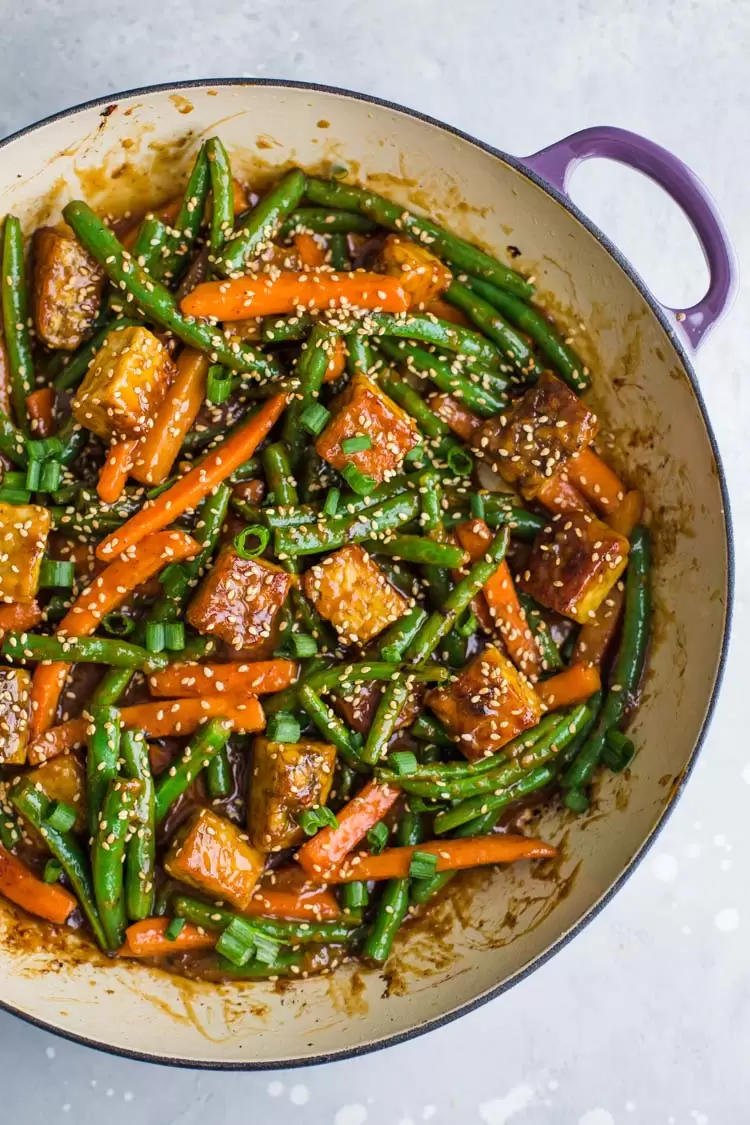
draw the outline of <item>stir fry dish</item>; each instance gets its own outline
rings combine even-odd
[[[583,397],[593,376],[534,296],[533,281],[424,217],[359,186],[291,169],[258,194],[234,179],[225,146],[213,137],[200,148],[184,194],[156,211],[103,216],[79,199],[66,204],[61,224],[24,234],[18,217],[5,216],[2,240],[0,567],[0,894],[50,924],[84,929],[105,953],[215,980],[289,977],[330,972],[350,958],[382,966],[404,921],[420,914],[463,868],[553,859],[556,847],[534,835],[537,809],[556,803],[562,815],[586,814],[598,772],[626,770],[635,748],[624,729],[637,704],[649,638],[649,539],[640,492],[625,485],[595,450],[600,422]]]

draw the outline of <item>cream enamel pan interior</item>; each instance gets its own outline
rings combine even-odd
[[[419,929],[403,934],[387,975],[359,970],[299,983],[281,992],[266,983],[225,989],[185,982],[139,965],[105,961],[74,940],[35,943],[33,953],[18,936],[36,929],[5,905],[0,916],[0,998],[7,1009],[86,1043],[148,1059],[191,1066],[241,1067],[301,1064],[363,1051],[435,1026],[508,986],[561,945],[621,882],[660,825],[691,765],[715,694],[725,648],[731,581],[728,515],[712,440],[681,349],[636,280],[580,218],[515,166],[475,141],[395,107],[330,90],[275,84],[230,82],[145,91],[84,107],[27,131],[0,147],[0,216],[14,211],[31,227],[59,217],[60,206],[75,196],[119,209],[137,194],[155,204],[180,190],[199,139],[219,132],[242,174],[267,173],[293,162],[309,168],[345,163],[361,181],[415,207],[424,207],[453,230],[476,239],[507,260],[508,244],[520,248],[519,266],[534,272],[542,302],[585,329],[578,342],[594,374],[596,402],[617,442],[613,458],[650,498],[655,542],[655,638],[643,702],[631,729],[639,750],[630,778],[605,776],[594,813],[586,818],[548,816],[540,831],[562,847],[563,859],[554,872],[524,865],[477,879],[468,924],[463,893],[458,911],[450,901],[440,906],[441,938]],[[517,918],[513,931],[502,925],[509,911]]]

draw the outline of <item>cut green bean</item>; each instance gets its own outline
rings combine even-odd
[[[350,515],[338,516],[317,524],[275,530],[275,554],[281,558],[315,554],[334,550],[347,544],[361,543],[366,540],[393,530],[415,518],[419,510],[419,496],[415,491],[393,497],[379,505],[373,506]]]
[[[157,824],[161,823],[178,797],[182,795],[195,778],[226,745],[232,731],[231,724],[225,720],[217,718],[207,721],[194,735],[179,761],[165,774],[160,777],[156,783],[155,802],[155,819]]]
[[[465,313],[481,332],[496,344],[502,356],[511,362],[522,374],[525,378],[536,378],[541,372],[533,351],[522,336],[502,317],[494,307],[466,286],[454,281],[444,295],[444,299]]]
[[[232,237],[226,242],[222,255],[216,264],[217,271],[224,277],[241,273],[252,260],[277,236],[282,223],[297,207],[305,191],[306,177],[302,171],[296,169],[287,173],[261,200],[244,219]]]
[[[560,671],[565,667],[559,651],[551,635],[549,627],[543,615],[541,608],[531,596],[524,594],[519,594],[519,599],[524,610],[527,623],[541,655],[542,667],[545,673],[551,673]]]
[[[22,228],[19,219],[11,214],[5,218],[2,260],[2,277],[0,285],[4,339],[7,351],[10,381],[10,396],[17,425],[24,434],[31,435],[30,422],[27,414],[26,399],[33,389],[35,384],[28,297]]]
[[[396,933],[405,919],[409,906],[410,878],[401,878],[388,881],[382,893],[375,918],[363,948],[364,955],[378,964],[383,964],[390,954]],[[418,844],[423,837],[421,819],[415,812],[408,811],[403,817],[397,828],[396,839],[397,846],[412,846]]]
[[[410,563],[452,568],[459,568],[466,562],[467,554],[463,549],[453,544],[423,537],[418,535],[397,535],[381,540],[365,541],[364,546],[369,552],[402,560]]]
[[[369,311],[363,321],[350,325],[340,326],[336,317],[336,324],[345,332],[360,333],[379,342],[382,337],[394,338],[417,341],[496,367],[507,354],[507,349],[501,349],[482,328],[483,334],[427,314],[415,313],[392,314]]]
[[[117,778],[121,736],[121,713],[114,707],[93,708],[91,732],[88,736],[88,748],[86,761],[87,783],[87,812],[89,833],[92,838],[97,831],[105,793],[110,782]]]
[[[124,862],[127,843],[132,831],[134,809],[140,797],[142,787],[140,781],[116,780],[108,784],[103,801],[99,821],[92,845],[92,875],[97,906],[108,950],[115,951],[123,944],[128,919],[124,883]]]
[[[302,921],[285,920],[253,916],[250,924],[254,930],[282,944],[294,945],[316,943],[348,943],[360,936],[357,927],[358,919],[328,922],[316,921],[311,911],[311,919]],[[221,932],[239,918],[246,922],[245,916],[192,897],[178,895],[171,901],[174,915],[211,932]]]
[[[211,182],[211,177],[205,144],[203,144],[196,157],[180,208],[167,241],[165,254],[155,262],[152,271],[153,276],[159,280],[176,278],[186,263],[201,227]]]
[[[349,271],[352,265],[349,253],[349,246],[347,234],[340,232],[334,232],[329,236],[330,256],[330,264],[333,269],[339,271]]]
[[[407,341],[383,337],[378,339],[378,348],[391,359],[404,364],[409,371],[421,377],[427,377],[442,391],[452,394],[463,402],[471,410],[483,417],[491,417],[502,412],[507,403],[507,399],[485,389],[480,382],[456,369],[456,365]]]
[[[288,447],[290,464],[294,468],[298,465],[304,448],[308,441],[308,436],[300,424],[301,414],[317,400],[333,351],[340,337],[324,325],[318,324],[313,329],[302,351],[296,370],[298,385],[293,398],[285,411],[282,429],[282,436]]]
[[[229,157],[224,146],[218,137],[212,137],[206,143],[205,149],[209,170],[211,190],[211,219],[209,241],[209,251],[214,257],[220,254],[226,241],[232,237],[234,221],[234,188]]]
[[[169,660],[168,656],[154,654],[139,646],[119,639],[93,636],[87,637],[69,637],[61,638],[24,633],[6,633],[0,652],[18,659],[37,661],[60,661],[72,663],[95,663],[108,664],[112,667],[135,669],[150,673],[164,670]]]
[[[349,211],[312,207],[302,207],[296,209],[282,224],[278,233],[279,239],[288,239],[294,234],[302,231],[320,234],[372,233],[377,229],[375,223],[365,217]]]
[[[155,787],[150,765],[148,748],[143,731],[123,731],[121,742],[121,751],[124,776],[140,783],[140,791],[133,807],[133,832],[126,846],[125,888],[126,910],[128,918],[135,923],[153,915],[155,894]]]

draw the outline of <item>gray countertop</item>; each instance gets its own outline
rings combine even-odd
[[[750,648],[746,601],[750,592],[750,449],[744,427],[750,423],[750,382],[739,303],[701,350],[697,368],[728,471],[737,535],[737,606],[731,658],[717,714],[694,777],[656,846],[613,903],[557,957],[507,994],[439,1032],[369,1057],[294,1072],[217,1074],[172,1071],[97,1054],[0,1014],[1,1121],[122,1125],[258,1122],[273,1119],[276,1125],[407,1125],[475,1122],[490,1125],[737,1125],[748,1121],[750,1011],[747,936],[750,931],[750,880],[740,858],[750,842],[750,753],[744,720]],[[745,0],[612,0],[608,3],[488,0],[385,0],[366,6],[353,0],[212,1],[132,0],[126,10],[81,0],[50,0],[24,5],[3,2],[4,63],[0,75],[0,135],[89,97],[149,83],[230,75],[289,77],[355,88],[418,108],[514,153],[526,153],[588,124],[615,124],[642,132],[679,154],[709,184],[735,240],[742,263],[750,261],[747,172],[750,161],[750,4]],[[599,162],[575,173],[572,196],[627,254],[658,296],[675,304],[700,297],[707,274],[687,223],[660,191],[627,171]]]

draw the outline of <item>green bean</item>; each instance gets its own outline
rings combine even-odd
[[[464,402],[467,407],[483,417],[491,417],[502,412],[508,400],[486,389],[477,381],[455,369],[457,365],[406,341],[382,337],[377,340],[378,348],[390,358],[405,365],[407,369],[421,377],[427,377],[442,391],[450,393]]]
[[[7,799],[7,789],[3,789],[3,797],[0,801],[0,842],[7,851],[13,851],[20,840],[22,835],[18,821],[14,811]]]
[[[413,668],[408,664],[403,667],[397,663],[375,660],[358,663],[339,663],[330,668],[313,672],[304,681],[315,691],[326,692],[337,690],[349,690],[365,683],[380,682],[389,682],[404,674],[408,674],[417,682],[437,683],[444,682],[448,677],[447,671],[438,664],[426,664],[418,668]],[[408,661],[408,655],[415,641],[406,648],[404,659]]]
[[[375,918],[363,948],[364,955],[378,964],[383,964],[390,954],[394,938],[408,912],[410,878],[390,879],[383,890]],[[421,818],[412,812],[407,812],[399,824],[396,835],[398,846],[412,846],[419,843],[422,838]]]
[[[312,603],[299,588],[293,587],[290,595],[296,618],[301,623],[303,631],[311,634],[318,642],[322,651],[333,652],[338,649],[338,639],[334,630],[320,614]],[[288,560],[288,563],[296,563],[298,560]]]
[[[427,314],[417,313],[405,313],[397,315],[377,312],[368,312],[364,319],[345,326],[337,324],[343,331],[374,337],[378,341],[383,337],[420,341],[469,358],[479,360],[491,366],[499,364],[501,357],[500,351],[491,340],[477,332]],[[345,317],[347,312],[343,309],[339,316]]]
[[[377,641],[378,656],[379,660],[398,662],[424,623],[427,619],[427,613],[419,606],[415,605],[380,635]]]
[[[427,535],[441,531],[443,510],[442,506],[443,494],[441,478],[434,470],[426,470],[419,476],[419,489],[421,513],[420,522],[422,532]]]
[[[363,882],[349,882],[341,885],[340,890],[340,897],[345,913],[361,913],[367,906],[369,902],[369,893],[367,889],[367,884]]]
[[[651,605],[650,578],[650,537],[647,528],[638,527],[632,532],[628,566],[625,581],[625,600],[621,641],[605,700],[596,726],[563,778],[562,783],[566,789],[582,794],[585,786],[589,783],[604,751],[608,731],[619,724],[635,701],[645,662],[648,643]],[[579,797],[578,806],[583,806]]]
[[[113,706],[118,703],[133,677],[134,671],[130,666],[123,668],[112,668],[107,671],[96,688],[91,698],[91,707]]]
[[[515,538],[532,539],[548,524],[549,518],[532,513],[518,506],[518,500],[513,493],[483,493],[484,519],[490,528],[494,529],[507,524]],[[443,518],[445,528],[451,529],[471,516],[471,492],[465,489],[448,486],[444,489],[447,505]]]
[[[330,922],[316,921],[312,912],[309,920],[295,921],[253,916],[251,922],[252,928],[282,944],[346,943],[359,936],[356,927],[358,919],[352,919]],[[248,920],[246,916],[184,895],[177,895],[171,903],[175,916],[184,918],[189,922],[211,932],[222,932],[237,918]]]
[[[206,773],[206,786],[210,797],[215,800],[228,797],[232,793],[233,776],[227,747],[224,747],[209,763]]]
[[[121,738],[121,714],[115,707],[99,707],[92,710],[92,725],[87,742],[88,747],[86,760],[87,778],[87,806],[88,828],[91,838],[96,834],[107,786],[117,778]]]
[[[448,883],[459,873],[455,870],[436,873],[432,877],[412,881],[410,892],[410,901],[416,905],[424,904],[436,895]],[[451,835],[456,838],[464,838],[485,835],[491,833],[500,817],[501,810],[492,810],[458,827]]]
[[[349,245],[346,233],[338,232],[334,232],[329,236],[330,256],[330,264],[333,269],[339,271],[347,271],[351,269],[351,260],[349,254]]]
[[[199,508],[192,534],[202,546],[200,553],[191,560],[178,564],[184,575],[184,584],[171,595],[167,594],[157,601],[150,612],[148,621],[175,621],[179,619],[191,595],[194,584],[200,578],[216,549],[228,509],[231,491],[227,484],[222,483],[204,499]]]
[[[220,254],[227,240],[232,237],[234,222],[234,189],[229,158],[224,146],[218,137],[212,137],[206,143],[205,149],[209,169],[212,201],[211,210],[211,222],[209,240],[209,250],[212,257]]]
[[[112,322],[107,322],[88,340],[84,342],[57,376],[54,381],[54,388],[61,391],[75,388],[81,381],[85,375],[94,357],[106,339],[113,326]],[[122,321],[124,327],[135,324],[135,321]]]
[[[358,212],[370,218],[380,226],[410,235],[419,244],[424,246],[454,267],[479,277],[483,277],[523,298],[529,298],[534,292],[533,285],[519,274],[464,240],[444,230],[429,220],[408,211],[402,206],[360,187],[309,177],[304,194],[310,202],[321,206]]]
[[[556,369],[565,382],[578,394],[587,390],[591,383],[590,372],[542,311],[504,290],[483,279],[474,277],[466,279],[465,285],[506,317],[518,328],[530,337]]]
[[[148,749],[144,734],[140,731],[124,731],[121,740],[121,750],[124,776],[140,783],[140,790],[133,810],[134,832],[127,843],[125,877],[125,893],[127,916],[132,921],[139,921],[151,916],[154,908],[155,890],[155,812],[154,781],[151,770]]]
[[[411,563],[453,568],[458,568],[466,562],[467,554],[463,549],[453,544],[416,535],[397,535],[382,540],[364,541],[365,549],[374,554],[385,555]]]
[[[498,346],[503,357],[507,357],[525,378],[536,377],[541,373],[533,351],[528,345],[524,337],[502,318],[493,306],[464,285],[454,281],[444,295],[444,299],[454,306],[464,312],[477,327]]]
[[[381,388],[414,418],[421,432],[436,445],[436,454],[446,460],[451,450],[455,450],[466,464],[466,470],[460,475],[468,475],[473,471],[474,460],[464,445],[453,437],[450,427],[436,414],[409,383],[394,371],[390,371],[380,379]]]
[[[421,714],[408,731],[415,739],[428,741],[447,748],[456,746],[456,742],[447,732],[441,723],[435,717],[425,714]]]
[[[164,670],[170,658],[164,654],[154,654],[144,648],[116,638],[106,638],[94,636],[61,638],[23,633],[10,632],[6,634],[0,650],[4,655],[36,661],[59,661],[81,663],[101,663],[120,668],[138,669],[147,673]]]
[[[216,264],[216,269],[223,277],[241,273],[251,261],[277,236],[280,226],[300,202],[306,186],[306,177],[302,171],[295,169],[287,173],[252,210],[241,223],[231,239],[226,242],[222,256]]]
[[[116,780],[109,783],[105,793],[98,825],[92,845],[92,872],[95,897],[106,940],[106,949],[116,951],[123,944],[127,922],[127,913],[124,886],[124,863],[126,846],[132,830],[133,811],[140,797],[142,787],[139,781]]]
[[[377,357],[367,337],[358,331],[349,331],[344,335],[347,352],[347,367],[348,373],[352,377],[358,374],[370,376],[373,372],[377,365]]]
[[[0,451],[18,466],[25,468],[28,462],[24,436],[13,424],[10,418],[4,411],[0,410]]]
[[[9,214],[5,219],[2,260],[2,276],[0,287],[4,334],[8,358],[10,385],[10,395],[17,425],[26,436],[31,433],[26,407],[26,397],[31,393],[35,384],[30,325],[29,304],[26,277],[22,228],[18,218]]]
[[[499,763],[497,754],[491,754],[472,762],[464,759],[422,764],[418,764],[415,771],[400,774],[398,784],[409,792],[419,793],[419,785],[411,783],[431,782],[443,784],[461,778],[471,778],[495,770]],[[568,713],[556,712],[545,716],[536,726],[525,731],[502,747],[502,759],[519,759],[524,760],[527,752],[566,722],[569,717]],[[449,736],[442,725],[433,716],[422,714],[409,730],[413,737],[435,743],[439,746],[456,749],[457,741]]]
[[[266,447],[262,454],[262,462],[269,491],[273,493],[275,505],[296,505],[298,501],[298,495],[296,483],[290,465],[288,448],[284,442],[276,442]]]
[[[157,824],[161,823],[178,797],[185,791],[193,780],[226,745],[232,731],[231,724],[219,717],[208,721],[200,727],[189,743],[178,763],[157,780],[155,795],[155,819]]]
[[[285,411],[282,426],[282,436],[288,447],[290,464],[294,468],[298,465],[302,452],[309,439],[301,424],[301,418],[303,411],[316,402],[322,386],[329,362],[339,336],[324,325],[316,324],[303,348],[296,370],[299,383],[293,399]]]
[[[151,273],[157,280],[175,278],[185,263],[196,240],[201,227],[211,182],[211,178],[205,144],[202,144],[197,154],[185,192],[184,199],[167,240],[166,253],[154,264]]]
[[[334,517],[316,524],[275,530],[275,554],[280,558],[321,553],[334,550],[347,544],[359,543],[393,530],[415,518],[419,509],[419,497],[415,491],[392,497],[381,504],[367,508],[360,512]]]
[[[564,666],[559,650],[551,635],[549,627],[537,602],[530,596],[526,594],[519,594],[519,599],[524,610],[527,623],[541,655],[542,667],[545,673],[561,671]]]
[[[168,227],[156,215],[147,215],[142,221],[135,238],[131,251],[133,258],[146,270],[150,273],[157,267],[161,260],[169,237]]]
[[[292,528],[329,520],[334,517],[326,517],[317,505],[310,503],[268,508],[255,508],[242,502],[232,500],[233,507],[251,523],[261,523],[273,529]],[[339,517],[346,515],[351,516],[374,507],[383,501],[409,491],[413,487],[414,478],[410,475],[392,478],[377,487],[365,497],[353,493],[345,494],[340,498],[338,506]]]
[[[302,207],[296,209],[285,221],[280,228],[278,234],[279,238],[286,239],[298,232],[304,231],[321,234],[373,233],[377,228],[375,223],[363,216],[347,211],[313,207]]]
[[[356,770],[361,770],[362,766],[359,759],[358,746],[354,736],[342,721],[326,704],[319,695],[308,684],[303,684],[298,691],[298,702],[309,718],[328,742],[335,747],[347,765]]]
[[[96,940],[103,949],[109,948],[96,903],[89,861],[79,843],[71,833],[59,831],[51,826],[47,820],[52,803],[43,792],[26,779],[21,779],[8,795],[17,810],[43,838],[50,852],[62,867],[78,900]]]
[[[282,317],[277,314],[264,317],[261,323],[261,338],[264,343],[277,343],[294,342],[307,339],[315,323],[314,317],[306,314],[296,314],[286,317]]]
[[[172,332],[185,343],[209,354],[212,360],[239,372],[252,372],[259,376],[270,377],[280,374],[279,366],[266,355],[247,344],[230,344],[222,332],[206,323],[183,317],[179,310],[176,298],[137,264],[115,236],[83,201],[73,201],[64,207],[64,216],[83,246],[105,270],[112,281],[128,294],[151,320]]]
[[[271,965],[259,960],[251,960],[240,966],[222,957],[216,957],[216,970],[225,976],[235,979],[267,979],[274,980],[280,977],[301,977],[305,970],[306,960],[306,955],[304,951],[287,953],[280,953]]]

